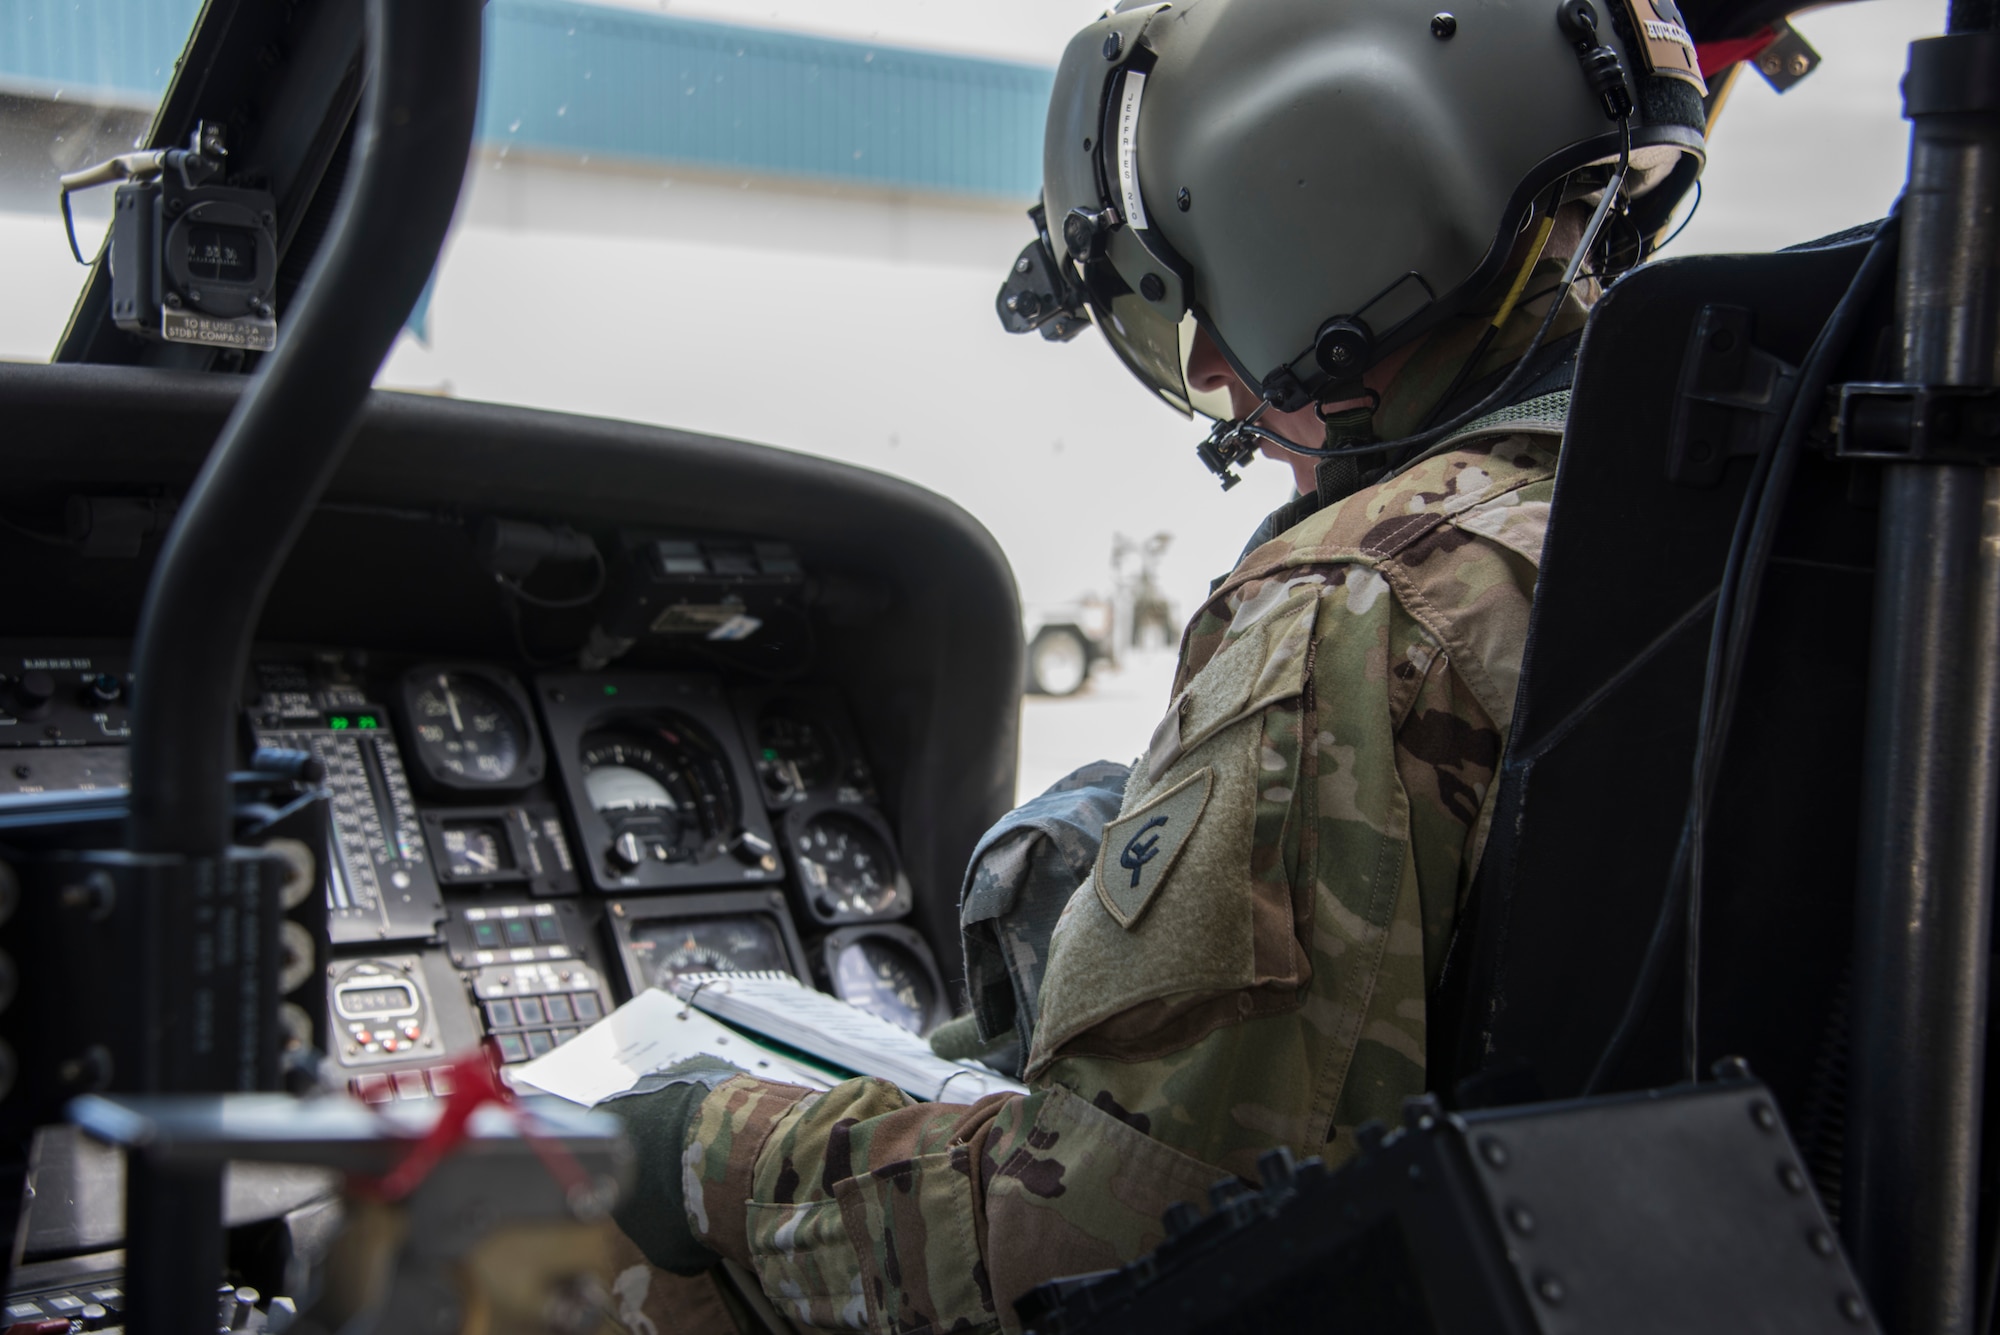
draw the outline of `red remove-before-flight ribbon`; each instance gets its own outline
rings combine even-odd
[[[436,1121],[391,1170],[377,1178],[356,1178],[352,1184],[356,1192],[376,1201],[393,1202],[407,1198],[467,1138],[472,1114],[489,1103],[508,1109],[522,1138],[530,1144],[567,1197],[576,1201],[591,1185],[584,1169],[561,1143],[537,1131],[529,1114],[516,1102],[513,1092],[498,1075],[498,1055],[491,1042],[460,1054],[447,1062],[452,1086]]]

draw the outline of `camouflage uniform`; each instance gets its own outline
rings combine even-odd
[[[691,1112],[682,1161],[688,1223],[708,1248],[753,1269],[779,1310],[802,1325],[887,1331],[1016,1328],[1013,1300],[1039,1281],[1126,1262],[1162,1239],[1161,1212],[1230,1173],[1253,1177],[1256,1156],[1277,1145],[1339,1161],[1361,1121],[1396,1117],[1402,1099],[1425,1088],[1425,1003],[1482,846],[1511,712],[1554,473],[1564,394],[1517,412],[1537,431],[1470,437],[1322,510],[1245,555],[1188,626],[1169,711],[1134,770],[1087,879],[1068,898],[1050,940],[1024,1063],[1032,1094],[996,1096],[969,1107],[915,1103],[881,1081],[853,1080],[821,1095],[740,1076],[718,1083]],[[1429,399],[1385,395],[1384,430],[1406,429]],[[1426,347],[1411,364],[1446,379],[1457,359]]]

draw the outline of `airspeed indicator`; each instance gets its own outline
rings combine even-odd
[[[458,790],[500,790],[518,788],[540,777],[540,748],[524,703],[510,683],[496,674],[466,668],[441,666],[417,669],[404,677],[403,701],[411,752],[433,785]]]

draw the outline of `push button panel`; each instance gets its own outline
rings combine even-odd
[[[566,902],[542,902],[525,904],[463,906],[454,909],[447,924],[447,942],[455,964],[462,969],[479,969],[494,965],[534,963],[574,959],[583,953],[578,944],[584,936],[574,904]]]
[[[506,1065],[526,1061],[545,1054],[603,1018],[609,1009],[608,993],[601,977],[588,966],[574,960],[555,963],[492,966],[480,970],[473,976],[473,988],[483,1022]]]

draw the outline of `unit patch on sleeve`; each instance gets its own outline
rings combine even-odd
[[[1094,878],[1097,894],[1107,912],[1125,929],[1133,930],[1165,883],[1184,844],[1202,815],[1213,785],[1213,771],[1206,767],[1106,827]]]

